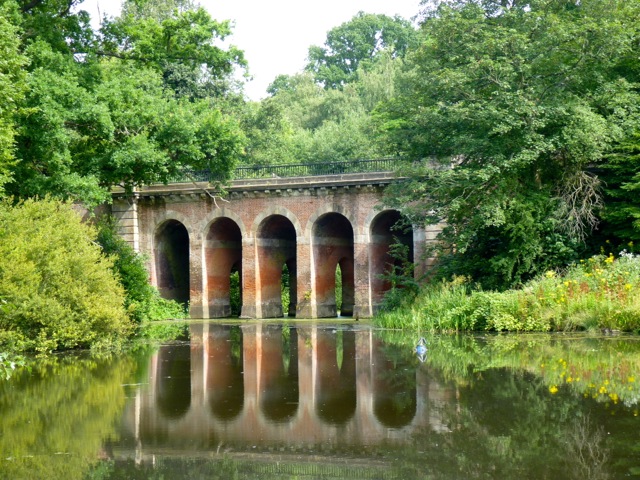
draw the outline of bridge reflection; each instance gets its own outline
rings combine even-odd
[[[313,325],[297,327],[263,324],[235,326],[208,324],[192,325],[190,344],[162,346],[150,360],[148,385],[140,387],[125,419],[130,432],[135,435],[138,448],[157,446],[179,448],[199,446],[206,449],[229,444],[241,449],[251,446],[290,446],[304,449],[322,444],[359,446],[406,441],[414,432],[426,430],[444,431],[449,429],[443,416],[444,406],[453,400],[455,392],[432,376],[428,368],[411,357],[391,354],[370,329],[353,330]]]

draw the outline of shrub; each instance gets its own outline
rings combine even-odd
[[[14,207],[7,202],[0,202],[0,346],[14,350],[29,350],[43,352],[80,347],[90,347],[118,342],[133,331],[124,307],[124,290],[112,273],[113,262],[102,254],[100,247],[95,243],[96,230],[81,221],[70,205],[49,199],[24,201]]]
[[[125,240],[117,235],[112,217],[106,217],[101,220],[97,239],[102,248],[104,253],[113,259],[112,269],[125,291],[125,306],[132,320],[139,324],[144,321],[153,320],[162,320],[172,318],[182,318],[186,316],[185,308],[178,302],[161,298],[157,289],[150,285],[148,272],[145,266],[145,258],[136,252]]]
[[[408,328],[431,331],[468,331],[472,330],[509,331],[590,330],[595,329],[640,332],[640,257],[622,251],[616,259],[613,254],[595,256],[571,266],[561,275],[554,271],[549,271],[524,285],[522,289],[501,292],[483,291],[471,288],[464,277],[456,277],[453,281],[427,285],[414,300],[404,303],[396,310],[381,316],[376,320],[380,325],[393,328]]]

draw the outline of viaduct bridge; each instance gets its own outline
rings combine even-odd
[[[397,262],[390,254],[390,246],[398,241],[407,246],[409,258],[415,265],[414,275],[421,276],[431,262],[424,257],[426,243],[435,239],[439,229],[414,226],[404,230],[393,228],[401,218],[401,213],[383,205],[383,191],[394,179],[389,159],[318,165],[297,165],[238,169],[223,198],[210,179],[196,172],[191,177],[168,184],[147,186],[136,190],[132,195],[118,190],[113,192],[112,212],[118,220],[120,233],[137,251],[147,256],[151,281],[164,297],[188,303],[191,318],[223,318],[232,315],[232,277],[238,278],[241,307],[240,316],[244,318],[276,318],[286,314],[300,318],[336,317],[339,309],[341,316],[372,317],[390,285],[383,275]],[[283,271],[288,272],[289,306],[282,305]],[[342,289],[336,294],[336,271]],[[342,304],[336,305],[336,296],[341,296]]]

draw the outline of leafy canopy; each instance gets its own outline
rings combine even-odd
[[[403,57],[409,48],[415,45],[417,34],[410,22],[398,16],[390,17],[380,14],[369,14],[360,12],[349,21],[328,31],[324,46],[310,46],[308,53],[309,62],[305,70],[312,72],[316,81],[328,88],[340,88],[356,79],[359,68],[368,69],[384,51],[389,52],[395,57]]]
[[[434,222],[446,222],[443,238],[448,252],[443,263],[459,273],[472,273],[490,287],[501,288],[518,283],[544,269],[570,261],[582,240],[596,224],[596,214],[601,202],[600,184],[589,168],[596,162],[637,123],[638,96],[634,76],[624,67],[637,45],[640,3],[616,0],[502,2],[461,0],[443,3],[423,21],[421,46],[406,58],[407,68],[397,88],[399,94],[377,112],[380,125],[387,133],[391,149],[422,160],[422,167],[411,176],[423,175],[419,181],[411,181],[390,192],[389,200],[397,205],[413,204],[415,219],[428,217]]]
[[[228,112],[226,98],[234,96],[228,80],[235,66],[243,64],[242,53],[233,47],[225,50],[214,44],[231,32],[228,22],[215,22],[205,10],[187,8],[160,19],[130,13],[118,19],[104,19],[99,34],[92,32],[86,12],[76,11],[77,3],[33,1],[13,9],[14,14],[8,19],[16,36],[20,31],[20,41],[12,45],[23,50],[26,58],[14,57],[12,71],[24,77],[17,85],[24,84],[24,100],[17,94],[8,98],[20,102],[14,112],[16,165],[6,172],[0,160],[0,178],[14,177],[6,186],[7,194],[17,198],[51,195],[81,201],[91,206],[109,200],[109,188],[118,184],[128,191],[139,185],[167,181],[183,168],[210,168],[224,181],[242,151],[244,138],[238,124]],[[12,2],[0,1],[8,9]],[[18,65],[27,67],[20,73]]]

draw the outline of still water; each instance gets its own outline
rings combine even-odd
[[[426,351],[415,351],[421,339],[412,334],[377,330],[362,324],[318,323],[217,323],[192,323],[185,327],[186,340],[141,347],[131,354],[103,358],[72,356],[51,358],[0,383],[0,479],[222,479],[235,478],[268,479],[605,479],[640,478],[640,337],[557,335],[444,336],[425,338]]]

